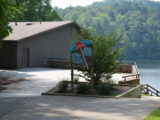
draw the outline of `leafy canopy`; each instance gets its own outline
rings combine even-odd
[[[93,45],[93,62],[94,78],[94,82],[95,86],[99,84],[100,81],[108,81],[111,77],[111,75],[115,72],[117,68],[119,63],[117,62],[116,62],[120,57],[122,49],[122,47],[118,46],[120,38],[121,37],[117,37],[114,32],[113,32],[108,35],[104,37],[97,36],[93,36],[87,31],[83,29],[82,31],[81,29],[81,37],[78,38],[83,39],[85,39],[92,40],[94,44]],[[82,68],[77,69],[83,73],[77,76],[83,77],[87,80],[90,81],[91,75],[91,67],[89,67],[89,70]]]
[[[9,14],[10,16],[12,6],[11,5],[11,0],[0,0],[0,48],[1,46],[1,42],[3,38],[4,38],[8,35],[9,35],[10,32],[11,34],[12,29],[9,25],[8,20],[9,22]]]
[[[51,4],[51,0],[13,0],[14,5],[16,9],[16,10],[13,14],[13,16],[11,20],[12,21],[57,21],[62,20],[57,13],[52,7]]]
[[[71,7],[64,9],[57,9],[58,12],[61,17],[65,20],[72,20],[77,22],[77,23],[85,28],[89,28],[93,30],[93,34],[99,34],[103,37],[105,36],[113,30],[117,30],[115,32],[119,34],[124,33],[120,42],[124,46],[124,50],[122,54],[124,58],[131,59],[160,59],[160,11],[159,13],[160,7],[160,2],[156,2],[149,0],[103,0],[105,1],[95,3],[86,7],[81,7],[79,6],[75,7]]]

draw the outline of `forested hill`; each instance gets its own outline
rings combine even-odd
[[[57,11],[61,17],[65,20],[71,20],[75,21],[81,25],[82,26],[86,28],[92,29],[93,33],[95,34],[97,33],[102,35],[103,36],[109,33],[113,30],[114,30],[118,33],[123,35],[121,42],[121,44],[125,46],[124,52],[123,55],[124,56],[129,59],[160,59],[160,3],[158,2],[153,2],[146,0],[106,0],[102,2],[97,2],[89,6],[85,7],[71,7],[64,9],[57,9]]]

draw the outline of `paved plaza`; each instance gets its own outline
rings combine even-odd
[[[137,98],[133,99],[122,98],[118,99],[108,98],[81,97],[61,96],[41,96],[41,93],[44,92],[53,87],[61,80],[66,79],[70,79],[70,70],[55,69],[43,68],[31,68],[29,69],[22,69],[14,71],[0,70],[0,75],[5,77],[18,78],[16,79],[23,78],[27,80],[25,81],[11,84],[7,86],[8,89],[0,93],[0,120],[141,120],[151,112],[155,109],[160,108],[160,98],[152,97],[142,97],[141,99]]]

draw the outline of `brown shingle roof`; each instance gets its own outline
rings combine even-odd
[[[69,21],[60,21],[56,22],[42,22],[40,25],[40,22],[32,22],[31,21],[32,25],[27,25],[26,26],[27,22],[20,22],[16,23],[19,25],[16,26],[14,22],[11,22],[10,25],[11,26],[13,30],[11,34],[3,40],[5,40],[5,41],[9,40],[13,40],[16,41],[24,39],[38,34],[51,30],[56,29],[60,27],[62,27],[69,24],[73,24],[75,22]]]

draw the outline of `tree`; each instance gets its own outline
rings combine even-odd
[[[52,7],[51,4],[51,0],[13,0],[14,5],[17,9],[14,14],[14,16],[12,20],[13,21],[54,21],[61,20],[61,19],[57,13]]]
[[[118,46],[119,41],[121,37],[117,37],[114,32],[110,33],[110,34],[104,37],[97,36],[93,36],[87,31],[86,30],[82,30],[80,39],[85,39],[92,40],[94,44],[93,45],[93,74],[94,84],[95,88],[99,83],[99,82],[108,81],[111,77],[112,74],[116,72],[119,62],[115,62],[120,58],[122,47]],[[90,66],[88,71],[87,69],[81,68],[77,69],[83,73],[77,76],[84,77],[86,80],[91,81],[91,72],[90,72],[92,68]]]
[[[155,2],[148,0],[103,0],[105,1],[95,3],[86,7],[76,7],[61,9],[57,9],[58,12],[64,20],[71,20],[75,21],[83,27],[92,29],[95,32],[91,33],[95,35],[98,33],[101,37],[105,36],[113,30],[117,30],[115,32],[118,34],[124,33],[123,34],[121,41],[121,43],[124,47],[124,51],[122,54],[122,56],[129,60],[134,59],[160,59],[160,51],[159,53],[160,47],[160,11],[159,13],[160,6],[160,2]]]
[[[6,37],[8,35],[9,35],[10,32],[11,34],[12,29],[9,25],[9,21],[8,23],[9,19],[10,12],[11,6],[11,1],[9,0],[0,0],[0,46],[1,48],[1,43],[2,39]]]

